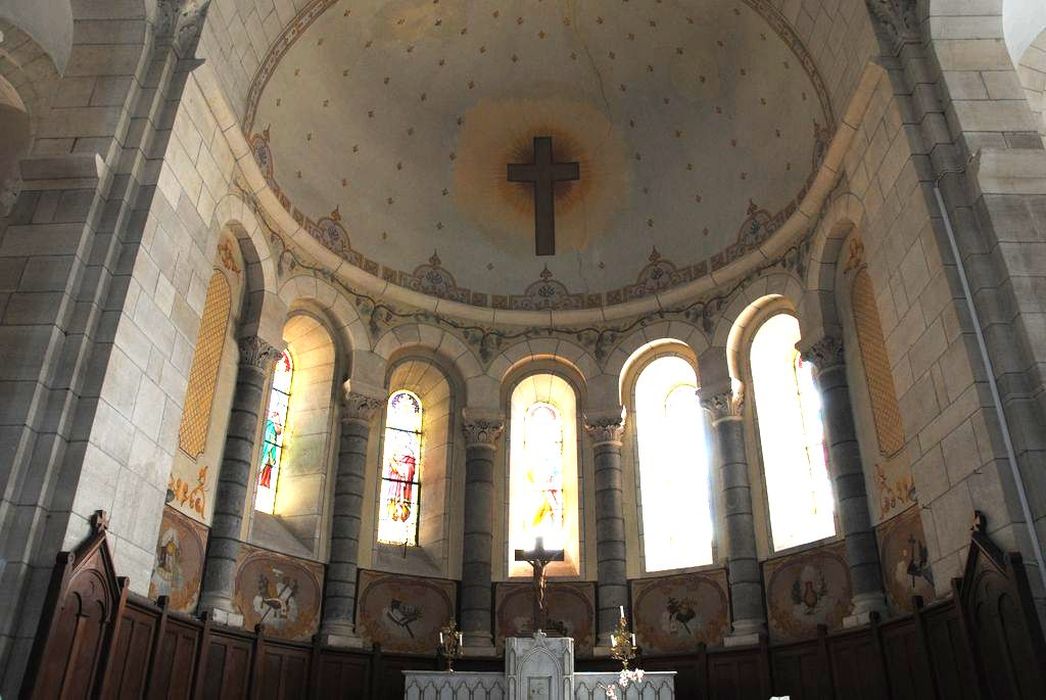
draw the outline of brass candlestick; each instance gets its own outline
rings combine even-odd
[[[620,611],[620,617],[615,631],[611,633],[611,656],[621,662],[624,671],[628,671],[630,662],[635,659],[638,648],[635,635],[630,629],[629,624],[622,607]]]
[[[458,629],[455,620],[451,617],[439,632],[439,638],[438,655],[442,657],[446,665],[446,670],[452,672],[454,660],[460,656],[462,643],[462,634]]]

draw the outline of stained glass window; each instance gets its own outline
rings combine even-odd
[[[576,392],[569,383],[557,375],[543,373],[528,376],[518,383],[512,393],[510,407],[509,501],[509,538],[507,555],[510,576],[531,575],[530,565],[513,561],[515,549],[531,550],[540,537],[545,548],[565,550],[565,561],[550,564],[549,576],[577,574],[579,543]]]
[[[788,314],[778,314],[766,321],[756,334],[751,346],[751,368],[774,550],[781,550],[835,535],[834,500],[827,468],[827,457],[820,396],[813,379],[813,367],[802,359],[795,347],[800,339],[799,320]]]
[[[401,390],[393,393],[388,402],[384,437],[383,460],[378,536],[380,542],[416,546],[420,500],[420,476],[422,440],[422,405],[418,396],[409,391]]]
[[[285,351],[277,361],[274,369],[264,428],[255,504],[255,509],[274,514],[280,467],[285,449],[285,437],[293,369],[293,363],[290,354]]]
[[[640,374],[635,386],[635,409],[639,456],[644,553],[646,570],[656,571],[711,563],[713,536],[711,511],[709,466],[704,417],[697,397],[696,374],[689,362],[679,356],[663,356],[649,363]]]
[[[532,542],[539,537],[543,538],[545,546],[558,549],[562,546],[564,517],[563,498],[563,429],[561,416],[556,407],[548,403],[538,402],[530,406],[525,417],[524,432],[525,475],[528,488],[522,496],[521,524],[525,539]]]

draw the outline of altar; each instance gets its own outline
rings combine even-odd
[[[505,665],[503,673],[458,671],[405,671],[405,700],[605,700],[610,697],[619,700],[669,700],[674,698],[675,672],[642,673],[640,678],[623,682],[620,672],[575,672],[573,639],[562,637],[549,637],[539,632],[532,637],[518,637],[505,639]]]

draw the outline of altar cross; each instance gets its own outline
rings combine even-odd
[[[555,162],[553,158],[551,137],[546,136],[533,138],[534,161],[530,163],[507,164],[507,175],[510,182],[532,183],[534,192],[535,234],[536,256],[555,255],[555,233],[554,188],[556,182],[574,181],[580,179],[580,167],[578,162]]]
[[[529,563],[533,568],[534,603],[533,612],[533,632],[542,631],[547,627],[548,615],[546,596],[546,582],[545,568],[551,561],[564,561],[564,550],[546,550],[543,545],[543,538],[538,537],[532,550],[515,549],[515,561]]]

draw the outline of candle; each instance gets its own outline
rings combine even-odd
[[[637,646],[636,641],[636,636],[633,632],[631,635],[631,643],[633,647]]]
[[[459,648],[462,645],[463,637],[461,632],[457,632],[457,640]]]
[[[621,620],[625,618],[625,615],[623,605],[621,606],[619,606],[620,616]]]
[[[440,645],[442,646],[444,643],[444,637],[443,632],[441,632],[439,633],[439,637]]]

